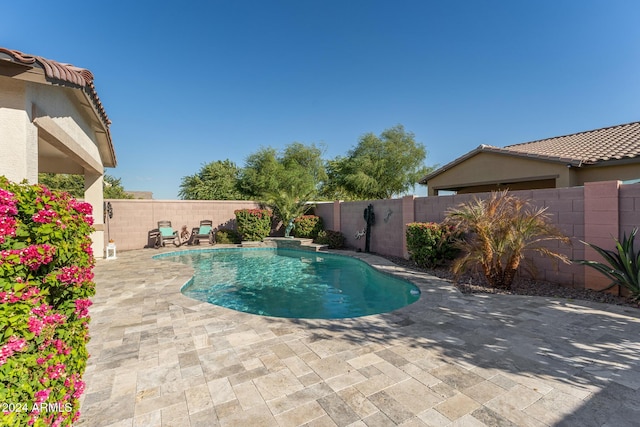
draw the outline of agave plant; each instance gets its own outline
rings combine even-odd
[[[575,262],[592,267],[613,281],[608,287],[603,290],[609,289],[615,286],[619,286],[628,290],[634,300],[640,300],[640,251],[636,252],[634,246],[635,237],[638,231],[637,227],[632,230],[629,237],[624,233],[622,243],[618,239],[614,239],[616,243],[616,251],[608,250],[583,241],[582,242],[595,250],[602,256],[606,263],[586,260],[575,260]]]
[[[530,251],[565,262],[570,263],[568,257],[545,246],[546,241],[556,240],[569,244],[570,239],[562,234],[550,221],[545,208],[535,208],[529,202],[504,192],[492,192],[490,198],[483,200],[477,198],[448,211],[445,222],[455,226],[457,230],[465,233],[466,237],[457,243],[458,248],[462,250],[462,255],[454,261],[452,268],[454,273],[459,274],[471,267],[480,267],[489,285],[498,288],[509,289],[525,256]]]

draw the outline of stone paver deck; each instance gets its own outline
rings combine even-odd
[[[419,301],[395,312],[352,319],[330,320],[302,320],[265,317],[238,312],[189,299],[180,293],[180,287],[192,276],[191,267],[162,260],[152,260],[155,250],[120,252],[117,260],[99,260],[96,269],[97,292],[92,309],[90,359],[84,378],[87,384],[79,426],[386,426],[637,426],[640,419],[640,310],[571,300],[497,295],[463,295],[445,281],[427,275],[409,272],[373,255],[351,253],[382,269],[410,278],[423,291]]]

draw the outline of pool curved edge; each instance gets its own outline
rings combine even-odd
[[[358,260],[380,273],[394,277],[408,282],[416,287],[420,293],[418,299],[409,305],[395,309],[386,313],[370,314],[362,317],[378,316],[385,314],[397,313],[418,310],[418,306],[423,306],[426,301],[424,297],[428,295],[429,301],[427,305],[437,304],[446,298],[458,298],[464,296],[450,282],[425,273],[404,268],[383,257],[370,253],[356,252],[348,250],[327,250],[320,253],[347,257]],[[242,248],[236,245],[223,245],[215,247],[175,249],[167,248],[161,253],[151,256],[153,260],[162,261],[168,257],[178,256],[187,253],[214,252],[222,249],[226,249],[263,250],[269,248]],[[191,283],[194,278],[194,273],[191,268],[191,273],[178,289],[180,300],[185,299],[190,301],[189,306],[200,304],[210,305],[236,313],[236,310],[197,300],[183,294],[182,290]],[[186,266],[184,264],[167,260],[172,265]],[[258,315],[262,317],[278,318],[278,316]],[[336,319],[316,319],[320,320],[338,320]],[[240,312],[248,315],[252,313]]]
[[[422,296],[422,291],[418,285],[410,279],[415,277],[415,273],[408,270],[380,256],[374,254],[344,250],[327,250],[325,251],[319,251],[318,254],[326,254],[351,258],[365,264],[383,274],[407,281],[416,286]],[[213,247],[193,249],[175,250],[151,256],[155,260],[166,258],[192,253],[215,252],[229,250],[256,251],[275,250],[280,249],[304,252],[296,249],[263,247],[248,248],[244,248],[233,245],[226,245],[222,247]],[[180,291],[193,282],[193,276],[181,286]],[[316,252],[308,252],[313,255]]]

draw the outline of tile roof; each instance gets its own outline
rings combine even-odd
[[[428,180],[446,171],[481,152],[490,152],[509,155],[570,164],[575,167],[590,165],[616,160],[631,159],[636,159],[640,161],[640,122],[624,124],[540,140],[506,146],[502,148],[484,144],[432,172],[420,180],[420,184],[426,184]]]
[[[9,60],[21,64],[43,69],[46,79],[55,84],[59,84],[83,89],[88,95],[93,102],[94,106],[105,126],[108,133],[111,122],[101,102],[96,91],[94,83],[94,76],[89,70],[77,67],[70,64],[62,63],[44,58],[39,56],[30,55],[19,51],[0,47],[0,59]]]
[[[624,124],[557,137],[513,145],[505,146],[502,150],[509,152],[541,157],[551,160],[556,159],[561,161],[568,159],[581,162],[581,164],[593,164],[605,161],[640,157],[640,121]]]

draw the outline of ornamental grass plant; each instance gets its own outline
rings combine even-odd
[[[546,257],[570,263],[567,256],[550,248],[547,243],[553,241],[570,244],[570,239],[551,223],[545,208],[536,208],[530,202],[509,194],[507,190],[500,192],[492,192],[489,198],[484,200],[475,198],[470,202],[449,210],[444,223],[454,226],[458,230],[465,233],[465,238],[458,242],[457,247],[463,252],[452,264],[453,273],[459,274],[470,268],[480,268],[489,285],[495,288],[509,289],[522,262],[530,252],[536,252]]]
[[[90,204],[77,201],[67,193],[51,191],[41,185],[15,184],[0,176],[0,401],[4,406],[0,426],[32,425],[36,426],[71,425],[79,416],[79,399],[85,388],[82,376],[86,368],[90,298],[95,292],[93,268],[94,260],[89,236],[93,229],[92,208]]]

